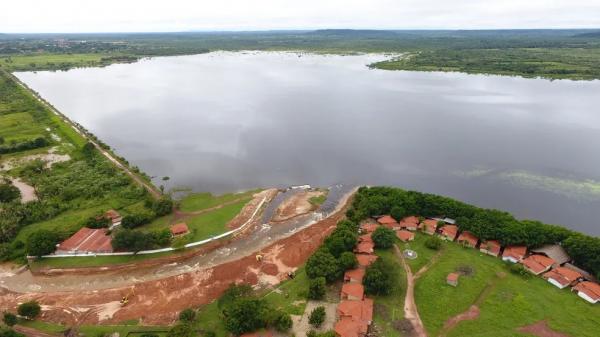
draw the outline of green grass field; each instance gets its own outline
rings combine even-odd
[[[9,143],[12,141],[19,142],[46,136],[48,134],[44,129],[43,125],[36,123],[35,122],[31,114],[24,112],[15,113],[0,115],[0,134],[4,139],[5,143]]]
[[[190,212],[199,211],[213,207],[240,199],[250,197],[261,190],[257,189],[240,193],[232,193],[216,196],[210,193],[195,193],[185,196],[180,202],[180,207],[181,211],[186,212]]]
[[[189,239],[191,242],[203,240],[223,233],[229,230],[226,226],[228,222],[232,220],[252,198],[247,198],[233,204],[225,206],[210,212],[190,218],[187,222],[188,227],[191,232],[189,235]]]
[[[34,71],[45,70],[66,69],[78,67],[84,67],[101,66],[107,63],[104,59],[115,55],[106,54],[86,53],[84,54],[37,54],[10,56],[0,57],[0,64],[4,67],[8,68],[12,71]]]
[[[395,267],[396,277],[397,283],[389,295],[383,296],[378,296],[374,297],[375,308],[374,309],[374,323],[381,332],[381,336],[390,337],[395,337],[400,334],[393,326],[393,322],[401,320],[404,318],[403,306],[406,289],[406,275],[400,262],[394,253],[392,248],[388,250],[378,250],[376,253],[380,259],[383,259]]]
[[[156,332],[160,337],[165,336],[170,327],[162,326],[142,326],[137,324],[139,323],[135,321],[133,322],[123,322],[123,324],[117,325],[84,325],[80,327],[80,332],[89,337],[103,336],[117,332],[120,336],[125,337],[139,336],[145,332]],[[49,323],[37,320],[35,321],[20,320],[19,325],[32,328],[49,334],[62,335],[69,327],[64,325]]]

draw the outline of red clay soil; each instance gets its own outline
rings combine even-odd
[[[442,332],[439,336],[444,336],[446,332],[454,328],[459,322],[469,320],[474,320],[478,318],[480,314],[480,308],[476,305],[471,305],[468,310],[453,317],[452,317],[445,322]]]
[[[311,204],[310,200],[312,197],[316,197],[326,194],[322,191],[303,191],[292,195],[282,202],[276,210],[274,216],[272,217],[271,222],[280,222],[288,220],[301,215],[309,213],[317,208],[315,205]]]
[[[287,277],[287,273],[294,270],[306,261],[309,256],[319,247],[325,236],[333,230],[337,222],[343,218],[346,208],[351,200],[349,199],[343,208],[331,216],[276,243],[257,253],[263,256],[262,262],[257,260],[255,254],[250,255],[238,260],[222,264],[217,266],[159,280],[139,283],[129,287],[83,292],[16,294],[0,288],[0,311],[13,310],[20,303],[34,299],[43,306],[41,320],[70,325],[81,319],[85,324],[108,324],[141,318],[142,324],[169,324],[175,321],[179,312],[185,308],[194,307],[209,303],[216,299],[231,283],[248,282],[256,286],[261,279],[282,280]],[[129,295],[129,304],[122,308],[118,303],[122,297]],[[275,274],[272,266],[268,266],[266,272],[260,272],[266,264],[273,264],[277,269],[276,275],[266,275]]]
[[[571,337],[570,335],[563,333],[557,332],[553,330],[547,325],[547,321],[543,320],[536,323],[526,326],[517,329],[517,331],[534,335],[540,337]]]

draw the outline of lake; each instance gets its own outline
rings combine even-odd
[[[383,59],[382,55],[328,56],[288,53],[217,52],[203,55],[152,58],[132,64],[118,64],[103,68],[76,69],[64,72],[24,72],[16,75],[72,119],[80,123],[161,184],[161,177],[170,176],[168,187],[185,187],[218,193],[262,187],[308,184],[319,186],[362,184],[383,184],[447,195],[484,207],[508,210],[520,218],[532,218],[559,224],[594,235],[600,235],[600,81],[578,82],[450,73],[401,72],[369,69],[366,64]]]

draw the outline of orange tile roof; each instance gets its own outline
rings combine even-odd
[[[437,228],[437,221],[436,221],[432,219],[427,219],[422,222],[422,226],[423,226],[426,232],[431,234],[435,233],[435,232]]]
[[[356,283],[346,283],[342,286],[341,295],[343,299],[345,299],[349,298],[351,296],[355,298],[362,299],[364,296],[364,288],[362,284]]]
[[[373,263],[378,257],[377,255],[373,255],[357,254],[356,256],[359,266],[364,267],[366,267]]]
[[[582,292],[591,298],[595,300],[600,300],[600,285],[596,283],[588,281],[584,281],[579,283],[573,287],[574,290]]]
[[[448,274],[447,279],[447,281],[451,281],[454,282],[458,280],[459,279],[459,275],[460,274],[452,272],[454,273],[452,273]]]
[[[377,222],[384,225],[387,224],[397,224],[397,221],[392,217],[388,215],[386,215],[377,219]]]
[[[496,255],[500,253],[501,247],[500,243],[498,241],[494,240],[487,240],[489,241],[482,242],[480,246],[480,250],[482,250],[490,252]]]
[[[374,244],[371,240],[371,242],[362,242],[358,243],[355,250],[357,253],[368,254],[373,253],[374,249]]]
[[[344,277],[344,281],[349,281],[353,279],[362,282],[362,280],[365,274],[365,269],[353,269],[345,272]]]
[[[372,223],[361,224],[361,229],[369,233],[370,233],[376,230],[379,226],[378,224]]]
[[[173,225],[170,229],[172,234],[174,235],[178,235],[187,233],[189,231],[188,226],[184,223],[180,223]]]
[[[362,321],[368,324],[372,321],[373,317],[373,300],[369,298],[365,298],[362,300],[342,300],[338,306],[337,310],[339,318],[349,317],[357,321]]]
[[[467,242],[468,244],[472,246],[476,246],[478,242],[478,238],[474,235],[471,233],[467,231],[465,231],[461,233],[458,238],[458,242]]]
[[[399,224],[401,228],[409,228],[414,229],[418,228],[419,220],[416,216],[409,216],[411,217],[406,217],[401,220]]]
[[[530,270],[537,274],[538,274],[546,270],[556,262],[554,260],[545,256],[541,255],[532,255],[522,261],[523,265]]]
[[[112,252],[112,247],[111,243],[112,239],[111,236],[106,234],[107,230],[103,228],[101,229],[92,229],[85,227],[83,227],[68,239],[59,244],[58,249],[66,251],[77,251],[95,253]]]
[[[525,246],[507,246],[505,248],[502,256],[505,257],[512,257],[518,260],[523,258],[527,252],[527,247]]]
[[[413,240],[415,235],[414,233],[404,230],[399,230],[401,231],[397,231],[396,235],[400,240],[405,241]]]
[[[122,218],[120,214],[116,210],[112,209],[109,210],[105,212],[105,217],[109,219],[114,223],[120,221],[121,221]]]
[[[440,230],[442,235],[452,240],[454,240],[458,231],[458,227],[455,225],[444,225]]]
[[[368,325],[364,322],[353,319],[349,317],[342,317],[335,325],[334,330],[337,336],[342,337],[358,337],[362,336],[366,334],[368,329]]]
[[[573,270],[563,267],[557,267],[552,270],[544,274],[543,277],[547,279],[551,278],[560,283],[561,285],[566,286],[571,284],[578,279],[583,277],[581,274]]]
[[[359,236],[359,242],[373,242],[372,240],[371,233],[367,233],[369,234],[366,234]]]

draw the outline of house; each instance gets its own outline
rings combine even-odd
[[[531,249],[531,251],[538,254],[542,254],[554,260],[556,264],[552,267],[557,267],[571,261],[571,258],[561,246],[557,244],[549,244],[535,249]]]
[[[421,224],[421,230],[427,234],[431,235],[435,234],[435,233],[437,229],[437,221],[436,221],[432,219],[425,219]]]
[[[378,218],[377,221],[380,224],[391,229],[399,229],[399,225],[396,220],[392,217],[388,215],[385,215]]]
[[[458,285],[459,274],[454,272],[449,274],[448,273],[447,280],[447,284],[448,284],[455,287]]]
[[[373,300],[369,298],[365,298],[364,300],[360,301],[341,301],[337,308],[337,314],[339,319],[346,318],[351,318],[356,321],[364,322],[368,325],[372,324],[373,314]]]
[[[364,234],[360,236],[359,237],[358,241],[361,242],[373,242],[372,240],[371,233],[367,233],[369,234]]]
[[[437,222],[441,221],[445,223],[446,224],[455,225],[456,223],[456,221],[455,220],[451,218],[446,217],[444,218],[432,218],[433,220]]]
[[[480,251],[489,255],[495,256],[495,257],[499,256],[501,250],[501,246],[499,241],[493,240],[487,240],[489,241],[485,241],[480,244]]]
[[[109,253],[113,252],[112,243],[111,245],[112,239],[110,235],[107,235],[107,229],[103,228],[99,229],[92,229],[85,227],[83,227],[69,238],[57,245],[56,254],[66,254],[89,253]]]
[[[111,226],[115,226],[120,225],[122,220],[122,216],[116,210],[112,209],[109,210],[104,213],[104,217],[110,220]]]
[[[588,281],[596,281],[596,278],[590,273],[570,263],[566,263],[562,266],[564,267],[571,270],[575,271],[582,275],[583,279],[587,280]]]
[[[440,228],[440,234],[442,238],[443,239],[449,241],[454,241],[456,237],[458,231],[458,227],[455,225],[445,225]]]
[[[355,252],[361,254],[372,254],[374,251],[374,244],[371,240],[371,242],[362,242],[358,243],[355,249]]]
[[[471,233],[467,231],[463,231],[459,236],[457,240],[459,243],[463,245],[468,247],[475,248],[477,245],[479,240],[476,236]]]
[[[590,303],[594,304],[600,302],[600,285],[596,283],[588,281],[584,281],[579,283],[573,287],[573,291],[577,292],[578,296],[582,298]]]
[[[361,268],[357,269],[354,269],[346,271],[344,275],[344,282],[353,283],[362,283],[363,278],[365,274],[365,269],[359,269]]]
[[[356,256],[358,263],[359,267],[361,267],[365,268],[372,264],[376,259],[377,261],[378,256],[374,255],[357,254]]]
[[[419,219],[415,216],[409,216],[411,217],[406,217],[401,220],[398,226],[402,229],[410,230],[411,231],[415,231],[418,229],[419,223]]]
[[[400,230],[396,232],[396,234],[399,239],[404,242],[413,241],[415,236],[415,234],[406,230]]]
[[[187,234],[189,231],[188,226],[184,223],[179,223],[170,227],[171,234],[174,236],[178,236]]]
[[[507,246],[504,250],[502,257],[502,260],[514,263],[516,263],[522,260],[525,256],[527,252],[527,247],[525,246]]]
[[[546,256],[540,254],[536,254],[528,257],[521,261],[524,267],[533,274],[538,275],[551,269],[555,262],[554,260]]]
[[[359,301],[363,299],[364,297],[364,288],[362,284],[358,283],[346,283],[342,285],[341,295],[341,299],[344,300],[355,300]]]
[[[364,322],[348,317],[343,317],[335,324],[334,329],[336,337],[362,337],[366,336],[368,329],[368,325]]]
[[[563,267],[556,267],[543,275],[543,278],[547,279],[549,283],[550,283],[561,289],[572,285],[584,277],[579,273],[570,269]]]
[[[371,233],[375,231],[379,226],[378,224],[374,223],[365,223],[360,226],[361,230],[361,232],[366,233]]]

